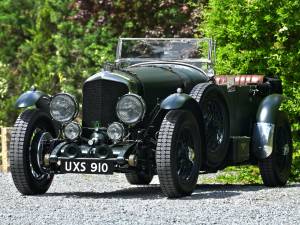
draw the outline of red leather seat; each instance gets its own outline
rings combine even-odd
[[[230,75],[220,75],[215,77],[216,84],[221,85],[227,85],[227,83],[229,80],[230,79],[234,79],[234,85],[240,86],[244,86],[250,84],[262,84],[264,80],[264,75],[238,75],[234,76]]]

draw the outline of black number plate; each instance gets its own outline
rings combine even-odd
[[[112,161],[104,160],[97,160],[77,159],[71,159],[73,160],[66,159],[62,159],[61,162],[61,172],[66,173],[73,173],[94,174],[113,174],[114,165]]]

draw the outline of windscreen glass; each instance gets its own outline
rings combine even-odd
[[[123,39],[121,43],[119,54],[117,57],[119,59],[146,59],[169,60],[174,60],[197,59],[209,59],[209,41],[201,41],[201,39],[146,39]]]

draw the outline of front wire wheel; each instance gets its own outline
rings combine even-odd
[[[55,129],[52,125],[52,121],[47,114],[37,109],[24,111],[17,119],[13,128],[11,136],[10,149],[10,164],[13,181],[17,189],[24,195],[31,195],[42,194],[46,192],[52,183],[53,176],[43,164],[44,157],[47,152],[47,148],[45,148],[45,142],[53,139],[56,135]]]
[[[151,174],[147,174],[146,172],[142,171],[134,171],[136,172],[126,173],[125,175],[128,182],[133,185],[148,185],[152,181],[153,175]]]
[[[190,195],[194,191],[197,181],[201,164],[202,152],[204,147],[203,134],[200,133],[198,122],[191,112],[183,110],[175,110],[169,112],[165,117],[162,123],[159,133],[156,151],[156,158],[157,172],[162,190],[165,195],[170,198],[173,198]]]

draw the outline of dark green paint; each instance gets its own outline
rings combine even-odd
[[[272,126],[276,125],[277,116],[280,109],[281,104],[283,100],[283,96],[279,94],[273,94],[265,97],[261,102],[259,106],[257,111],[256,118],[257,122],[266,123],[264,126]],[[264,159],[271,155],[272,152],[268,151],[265,150],[263,146],[268,145],[268,140],[265,139],[265,134],[264,134],[258,129],[257,125],[254,126],[253,139],[253,151],[256,157],[260,159]]]
[[[280,107],[283,100],[283,96],[279,94],[273,94],[264,98],[260,104],[257,111],[256,118],[257,122],[262,122],[275,124],[276,118]]]
[[[258,107],[260,103],[264,96],[258,95],[252,96],[254,95],[250,94],[251,90],[250,86],[236,86],[234,90],[229,92],[226,86],[221,86],[220,90],[222,91],[227,104],[229,113],[230,121],[230,130],[231,136],[251,136],[252,129],[252,125],[256,122],[256,115]]]
[[[29,107],[35,105],[42,96],[46,96],[46,94],[40,91],[32,90],[28,91],[27,91],[20,96],[17,100],[16,103],[16,107],[19,108],[24,108]]]
[[[145,121],[149,120],[150,113],[159,101],[160,103],[160,108],[167,111],[171,110],[182,109],[191,111],[195,116],[202,128],[204,123],[201,109],[198,103],[193,98],[188,95],[194,86],[200,83],[209,82],[209,78],[200,70],[189,66],[174,62],[155,62],[151,63],[139,64],[121,70],[103,71],[89,78],[86,82],[88,82],[99,79],[105,79],[123,83],[129,87],[129,91],[139,95],[144,99],[147,106],[147,111]],[[229,113],[230,127],[230,137],[245,137],[252,138],[253,132],[253,125],[257,122],[274,123],[282,101],[282,96],[279,94],[273,94],[277,92],[269,86],[269,89],[263,89],[258,92],[252,92],[258,88],[255,85],[237,86],[229,90],[226,85],[220,85],[216,94],[225,101]],[[156,127],[160,127],[161,121],[157,121]],[[182,93],[177,93],[178,88],[182,88]],[[262,139],[262,136],[258,136],[257,139]],[[162,119],[160,116],[158,120]]]
[[[99,79],[104,79],[123,83],[129,87],[129,92],[142,96],[146,103],[148,111],[150,111],[154,108],[158,101],[161,101],[170,95],[176,92],[177,88],[182,88],[185,93],[189,93],[196,84],[208,81],[208,77],[201,70],[185,65],[181,65],[177,63],[172,64],[171,62],[167,64],[159,63],[153,63],[145,65],[129,67],[124,70],[103,71],[96,74],[87,79],[86,82],[90,82]]]
[[[89,77],[85,82],[89,82],[100,79],[113,81],[122,83],[128,86],[130,92],[138,94],[140,86],[139,83],[139,81],[133,76],[125,72],[116,70],[116,71],[111,72],[109,71],[103,71],[93,75],[94,76]]]
[[[208,81],[208,77],[201,71],[185,65],[175,64],[170,63],[166,64],[160,63],[149,63],[139,66],[130,67],[128,70],[136,74],[143,86],[143,95],[147,103],[148,98],[153,97],[153,92],[158,97],[162,99],[166,97],[170,94],[176,92],[177,88],[182,88],[185,93],[189,93],[196,84]]]
[[[196,104],[198,103],[190,96],[186,94],[182,93],[183,94],[176,93],[169,96],[165,99],[163,101],[160,106],[162,109],[171,110],[178,109],[182,108],[190,102],[194,102]]]

